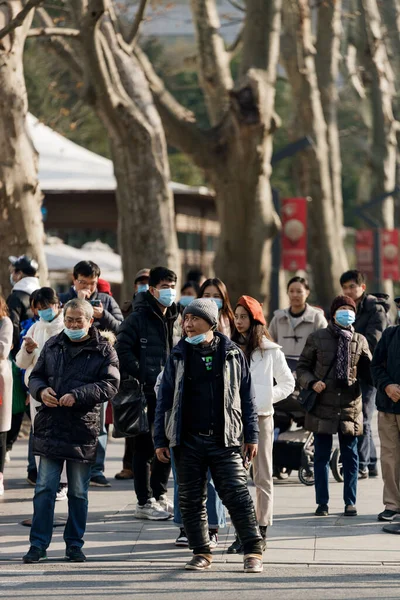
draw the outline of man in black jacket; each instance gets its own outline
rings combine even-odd
[[[156,401],[154,387],[158,376],[164,367],[173,345],[173,326],[177,316],[177,309],[175,304],[177,275],[165,267],[157,267],[150,271],[149,290],[138,294],[135,300],[133,310],[121,326],[118,333],[116,347],[120,363],[122,386],[124,379],[133,378],[143,383],[148,407],[148,418],[151,428],[154,422]],[[167,497],[167,486],[171,468],[169,464],[163,464],[155,456],[152,435],[148,433],[134,437],[133,460],[134,485],[137,498],[136,518],[155,520],[164,520],[170,518],[173,506]]]
[[[378,411],[378,429],[381,445],[381,465],[384,488],[383,493],[383,503],[386,509],[377,516],[379,521],[392,521],[400,512],[400,368],[400,326],[386,328],[376,348],[371,365],[373,377],[377,390],[376,402]],[[395,302],[400,316],[400,298],[396,298]]]
[[[390,308],[387,295],[378,297],[366,293],[366,287],[364,275],[359,270],[350,270],[341,275],[340,282],[344,294],[350,297],[356,302],[357,308],[356,319],[354,325],[355,331],[365,336],[368,342],[372,356],[384,330],[388,325],[387,313]],[[364,426],[363,435],[358,437],[359,469],[359,475],[360,479],[377,476],[377,455],[372,433],[371,423],[375,406],[376,388],[361,381]]]
[[[78,298],[86,300],[92,304],[94,309],[94,325],[101,330],[109,330],[116,334],[123,319],[122,313],[117,303],[113,297],[108,294],[97,291],[97,283],[101,273],[99,266],[95,263],[91,261],[82,261],[75,265],[73,272],[73,285],[68,292],[59,294],[60,301],[62,305],[74,298]]]
[[[68,484],[68,518],[64,533],[67,560],[82,563],[85,559],[82,549],[88,509],[88,490],[91,468],[96,456],[96,449],[100,427],[100,406],[114,397],[118,390],[120,377],[116,352],[93,326],[93,307],[84,300],[73,299],[64,306],[64,332],[50,339],[45,345],[29,380],[29,391],[33,398],[43,404],[36,415],[33,442],[33,453],[41,457],[34,499],[34,513],[30,535],[31,550],[22,558],[25,563],[32,563],[47,559],[46,551],[52,539],[54,507],[64,461],[66,461]]]

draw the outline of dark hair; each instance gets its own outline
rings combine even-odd
[[[171,270],[165,267],[160,266],[150,270],[149,281],[149,287],[156,287],[161,281],[176,282],[177,280],[177,275]]]
[[[187,274],[187,281],[195,282],[198,286],[200,283],[200,281],[204,276],[203,272],[198,268],[192,268]]]
[[[190,280],[191,281],[187,281],[182,287],[181,290],[181,294],[185,291],[190,288],[193,288],[195,291],[197,296],[198,296],[200,289],[200,287],[196,281]]]
[[[0,319],[2,319],[5,317],[9,316],[9,312],[7,304],[5,299],[0,293]]]
[[[360,271],[356,269],[352,269],[354,270],[349,270],[342,274],[340,278],[340,285],[342,286],[346,283],[353,281],[357,283],[357,285],[361,285],[365,283],[365,278],[364,274]]]
[[[258,349],[262,351],[262,346],[263,336],[272,341],[274,341],[266,326],[254,320],[251,313],[242,305],[237,305],[242,307],[247,313],[250,319],[250,327],[246,335],[246,344],[244,350],[247,359],[250,364],[251,357],[254,351]],[[242,345],[240,334],[236,328],[234,325],[234,331],[231,340],[239,345]]]
[[[287,285],[287,291],[289,291],[290,286],[294,283],[298,283],[304,286],[304,288],[308,291],[310,291],[310,288],[308,282],[305,278],[298,276],[294,276],[294,277],[290,279]]]
[[[101,273],[99,266],[95,263],[91,261],[81,261],[74,266],[73,275],[74,279],[78,279],[79,275],[86,277],[99,277]]]
[[[26,266],[21,268],[15,267],[15,272],[21,272],[25,275],[31,277],[32,277],[36,276],[37,270],[37,269],[32,266]]]
[[[234,329],[234,316],[227,289],[225,284],[218,278],[208,278],[202,285],[198,294],[198,298],[202,298],[207,287],[212,286],[217,288],[222,298],[223,304],[221,311],[222,315],[228,318],[230,326],[231,331],[235,330]]]
[[[54,289],[49,287],[42,287],[31,294],[30,299],[31,306],[37,308],[39,304],[44,307],[48,307],[53,304],[58,306],[60,303],[58,296]]]

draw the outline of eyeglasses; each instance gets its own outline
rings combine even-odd
[[[98,282],[97,279],[93,280],[77,279],[76,282],[80,285],[90,289],[95,289],[97,285]]]
[[[86,326],[87,321],[84,317],[80,317],[75,319],[70,317],[65,317],[64,322],[67,326],[74,325],[72,324],[76,324],[81,327],[83,327],[85,324]]]

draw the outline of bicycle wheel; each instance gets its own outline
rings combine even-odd
[[[340,449],[336,448],[332,454],[330,462],[330,466],[332,473],[334,477],[337,482],[343,482],[343,470],[341,458]]]

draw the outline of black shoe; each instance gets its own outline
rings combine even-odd
[[[373,477],[371,478],[377,477],[379,476],[379,472],[377,467],[371,467],[373,468],[369,468],[369,477]]]
[[[76,546],[72,546],[68,548],[67,547],[65,558],[70,561],[73,562],[84,562],[86,561],[86,557],[80,548]]]
[[[239,536],[236,536],[234,542],[231,544],[227,550],[228,555],[229,554],[239,554],[243,553],[244,549],[243,545],[238,537]]]
[[[267,526],[259,526],[260,534],[262,538],[262,542],[261,543],[263,552],[266,550],[267,546]]]
[[[315,516],[328,516],[329,514],[329,508],[327,504],[321,504],[320,506],[319,504],[315,512]]]
[[[378,515],[378,521],[384,521],[389,522],[393,521],[395,517],[399,514],[400,514],[398,511],[394,511],[389,509],[386,509]]]
[[[97,475],[99,476],[92,477],[90,480],[90,486],[103,487],[111,487],[111,485],[104,475]]]
[[[190,561],[185,565],[185,570],[203,571],[211,568],[212,558],[212,554],[204,555],[200,554],[198,555],[194,555]]]
[[[358,516],[357,515],[357,510],[355,505],[346,505],[345,508],[343,516],[350,517]]]
[[[34,470],[28,471],[27,477],[27,481],[30,485],[35,486],[37,481],[37,471],[36,469]]]
[[[27,564],[36,563],[45,560],[47,560],[47,556],[46,551],[41,549],[34,546],[31,546],[27,554],[22,557],[23,562]]]

